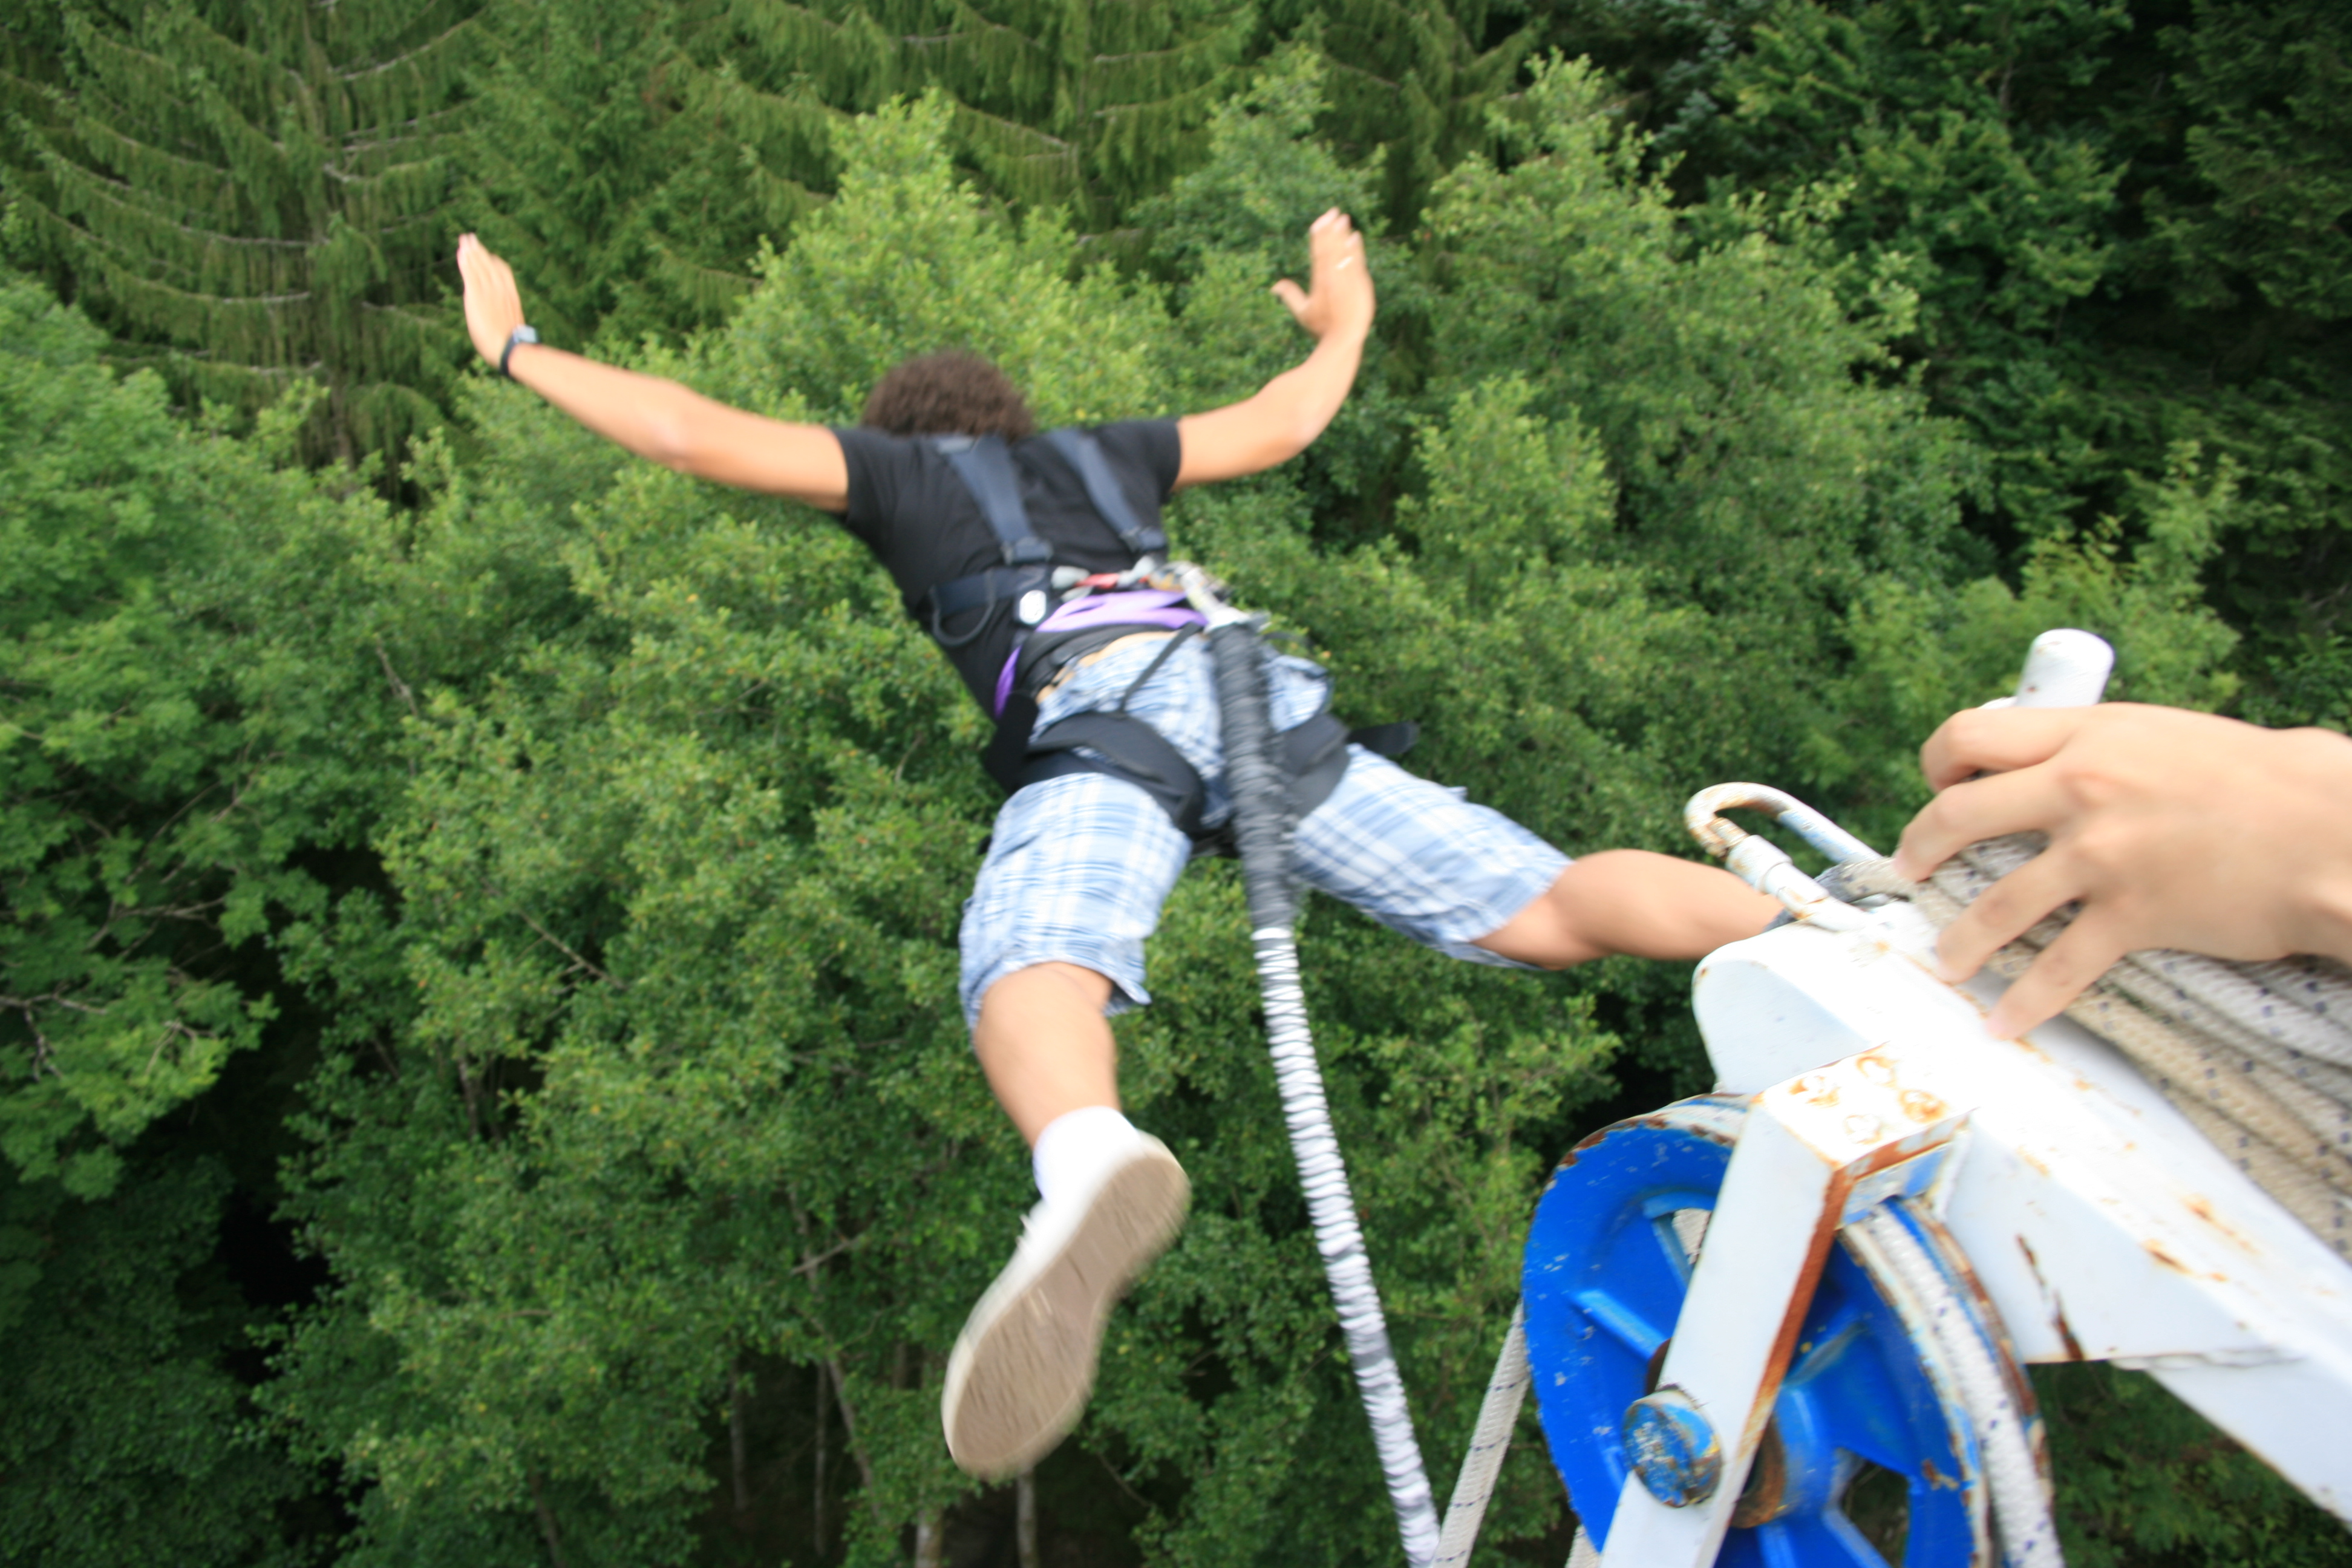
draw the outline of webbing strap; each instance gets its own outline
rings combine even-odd
[[[1018,782],[1025,784],[1072,773],[1103,772],[1139,785],[1159,804],[1180,831],[1197,840],[1202,835],[1205,789],[1200,776],[1180,752],[1149,723],[1122,712],[1090,710],[1063,720],[1031,737]],[[1082,745],[1101,754],[1096,757],[1079,756],[1074,750]]]
[[[1082,711],[1032,735],[1036,709],[1034,698],[1020,696],[1009,703],[984,764],[1008,793],[1048,778],[1086,772],[1104,773],[1136,784],[1152,796],[1180,829],[1211,853],[1232,853],[1225,833],[1205,834],[1200,818],[1205,804],[1204,783],[1182,754],[1152,726],[1119,710]],[[1354,731],[1326,711],[1275,737],[1276,764],[1289,791],[1293,818],[1301,821],[1327,800],[1347,772],[1349,742],[1394,757],[1410,745],[1417,727],[1408,722]]]
[[[1051,557],[1051,547],[1033,531],[1020,494],[1018,478],[1007,447],[1000,437],[932,437],[932,444],[948,460],[973,497],[999,541],[1006,566],[1047,563]]]
[[[1078,474],[1095,510],[1118,535],[1127,547],[1139,555],[1164,552],[1168,544],[1163,531],[1141,523],[1119,485],[1094,436],[1073,426],[1047,431],[1045,438]]]

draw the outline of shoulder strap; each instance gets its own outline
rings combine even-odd
[[[1034,532],[1020,496],[1018,478],[1004,441],[997,437],[947,436],[931,437],[931,443],[947,459],[973,497],[998,538],[1007,566],[1044,563],[1051,559],[1050,546]]]
[[[1160,553],[1168,548],[1162,531],[1142,524],[1118,484],[1096,437],[1088,432],[1071,426],[1047,431],[1045,437],[1078,474],[1095,510],[1113,528],[1128,549],[1139,555]]]

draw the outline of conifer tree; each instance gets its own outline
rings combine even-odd
[[[1317,9],[1305,30],[1318,41],[1333,68],[1328,75],[1330,134],[1345,153],[1379,158],[1383,176],[1382,200],[1392,226],[1413,221],[1436,179],[1468,154],[1491,143],[1490,113],[1517,83],[1520,68],[1538,42],[1538,27],[1531,18],[1506,30],[1505,7],[1485,0],[1335,0]]]
[[[1235,0],[1177,0],[1150,6],[1097,0],[743,0],[732,8],[727,58],[740,77],[718,76],[736,113],[748,121],[763,107],[777,131],[806,118],[806,108],[784,91],[793,86],[835,110],[867,111],[893,97],[939,88],[952,99],[960,148],[998,195],[1029,205],[1072,205],[1082,224],[1099,228],[1205,154],[1208,111],[1232,88],[1254,19],[1251,7]]]
[[[746,87],[732,68],[698,67],[687,47],[714,25],[671,0],[568,0],[563,5],[500,4],[483,14],[494,63],[478,75],[480,91],[462,156],[465,222],[532,279],[535,324],[553,342],[576,346],[599,334],[620,342],[716,324],[751,287],[751,264],[763,238],[780,245],[793,220],[816,204],[831,180],[830,110],[800,89],[772,96]]]
[[[64,86],[51,121],[16,121],[42,180],[14,182],[16,223],[74,277],[82,304],[137,353],[158,361],[184,392],[251,409],[306,378],[325,387],[312,437],[317,450],[348,460],[437,423],[452,356],[462,345],[436,273],[449,237],[445,216],[452,150],[465,125],[464,71],[473,47],[475,0],[358,0],[328,8],[289,1],[173,0],[156,5],[61,0]]]

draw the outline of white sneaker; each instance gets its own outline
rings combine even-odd
[[[1159,1140],[1138,1132],[1133,1148],[1107,1164],[1091,1188],[1059,1205],[1041,1203],[1031,1210],[1015,1255],[975,1306],[956,1342],[946,1373],[940,1412],[950,1451],[961,1469],[985,1479],[1001,1479],[1024,1469],[1053,1448],[1076,1424],[1091,1388],[1102,1334],[1110,1307],[1136,1276],[1174,1239],[1189,1201],[1189,1182],[1178,1163]]]

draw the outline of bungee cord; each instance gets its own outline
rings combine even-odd
[[[1196,567],[1181,563],[1169,568],[1208,619],[1237,854],[1242,865],[1269,1044],[1286,1122],[1316,1239],[1410,1568],[1428,1568],[1439,1552],[1440,1531],[1434,1503],[1337,1141],[1311,1037],[1293,935],[1298,900],[1289,864],[1292,816],[1288,784],[1276,763],[1265,673],[1265,649],[1255,618],[1225,604],[1213,581]]]

